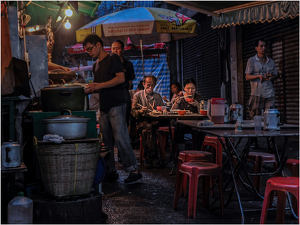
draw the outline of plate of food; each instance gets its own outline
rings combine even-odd
[[[172,109],[171,108],[170,113],[177,114],[178,114],[178,111],[184,111],[180,109]],[[186,113],[191,113],[190,110],[186,110],[185,109]]]

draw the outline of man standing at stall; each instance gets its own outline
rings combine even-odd
[[[133,65],[130,61],[126,60],[123,56],[124,50],[124,44],[122,41],[118,40],[117,40],[113,42],[111,46],[111,51],[119,56],[123,65],[123,69],[125,76],[124,89],[126,105],[126,121],[128,126],[129,124],[129,120],[131,108],[131,100],[129,90],[133,88],[132,80],[136,79],[135,78],[135,75]]]
[[[151,75],[152,76],[145,76],[143,84],[144,90],[136,93],[133,98],[132,103],[132,109],[131,113],[137,120],[137,129],[140,134],[141,132],[142,138],[146,164],[144,169],[150,169],[154,166],[160,167],[160,165],[156,143],[157,136],[156,135],[156,131],[159,126],[159,121],[155,121],[148,117],[146,117],[147,113],[157,109],[157,106],[163,106],[163,100],[161,95],[157,92],[153,91],[156,85],[157,79],[156,77]]]
[[[93,65],[94,81],[86,86],[86,93],[91,93],[98,92],[100,101],[100,127],[103,139],[103,141],[110,151],[109,159],[105,162],[108,167],[106,177],[108,181],[112,181],[118,179],[118,174],[115,166],[114,153],[114,142],[118,149],[121,160],[126,172],[129,172],[129,176],[123,182],[128,183],[133,182],[143,177],[138,168],[137,162],[131,145],[125,117],[126,106],[124,96],[124,85],[125,77],[122,64],[120,58],[115,54],[108,54],[103,48],[103,41],[97,34],[90,34],[83,40],[83,46],[86,48],[86,52],[92,57],[96,57],[97,59]]]
[[[275,94],[272,81],[276,80],[278,76],[277,73],[276,66],[274,60],[266,56],[266,48],[267,42],[263,39],[258,39],[255,43],[255,49],[257,53],[254,57],[249,58],[245,72],[247,81],[250,81],[251,89],[251,93],[248,105],[249,112],[251,119],[256,115],[261,115],[262,110],[270,109],[275,107]],[[257,149],[258,147],[257,140],[256,138],[254,145]]]

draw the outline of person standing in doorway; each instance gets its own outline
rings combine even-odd
[[[130,90],[133,88],[132,80],[136,79],[135,78],[135,75],[133,65],[132,63],[123,57],[124,50],[124,44],[122,41],[118,40],[117,40],[113,42],[111,46],[111,51],[119,56],[123,65],[123,69],[125,76],[124,89],[126,105],[126,121],[128,126],[129,124],[129,118],[131,110],[131,99],[129,91]]]
[[[276,67],[274,60],[266,56],[266,48],[267,44],[266,40],[262,39],[255,40],[255,49],[257,52],[257,54],[248,60],[245,72],[246,76],[245,77],[247,81],[250,81],[251,89],[251,93],[248,105],[249,113],[252,120],[255,115],[261,115],[262,110],[270,109],[275,107],[275,94],[272,82],[278,78]],[[253,143],[254,147],[258,148],[257,139]]]
[[[118,149],[121,160],[126,172],[129,172],[129,176],[123,182],[128,183],[133,182],[143,177],[138,168],[137,161],[130,143],[130,140],[125,119],[126,107],[124,95],[124,87],[125,76],[123,70],[123,66],[119,57],[115,54],[108,54],[103,48],[103,41],[97,34],[90,34],[83,40],[83,45],[90,56],[97,58],[96,62],[93,64],[94,82],[86,85],[86,94],[98,92],[99,93],[100,105],[100,117],[99,124],[103,139],[103,141],[110,151],[109,157],[106,161],[106,165],[108,166],[106,177],[108,181],[112,181],[118,179],[118,174],[115,166],[114,153],[114,143]]]

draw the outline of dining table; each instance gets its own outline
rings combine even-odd
[[[228,205],[234,193],[236,195],[241,215],[241,223],[244,223],[245,218],[241,199],[237,185],[237,181],[240,180],[246,190],[256,194],[262,199],[263,199],[254,186],[252,181],[249,176],[252,175],[269,175],[282,173],[282,169],[286,159],[285,155],[287,143],[290,137],[299,136],[299,126],[290,124],[280,124],[280,130],[263,130],[263,121],[261,125],[261,130],[255,130],[253,120],[244,120],[242,124],[242,130],[235,130],[235,124],[231,123],[205,125],[204,121],[194,120],[181,120],[176,123],[192,128],[206,135],[211,135],[217,137],[220,142],[221,143],[226,156],[226,161],[222,167],[222,172],[229,163],[230,175],[223,187],[225,191],[231,181],[234,184],[230,191],[229,197],[225,205],[226,206]],[[272,139],[272,149],[274,150],[278,166],[276,171],[269,173],[250,173],[246,171],[246,164],[253,138],[267,137]],[[246,144],[241,152],[238,152],[237,148],[242,138],[247,138]],[[279,137],[284,137],[284,142],[280,152],[279,150],[277,140]],[[246,178],[248,184],[241,179],[242,173]],[[233,143],[232,139],[238,139],[237,142]],[[233,163],[235,159],[237,163]]]

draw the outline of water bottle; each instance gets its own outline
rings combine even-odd
[[[8,224],[32,224],[33,222],[33,202],[30,198],[24,197],[24,192],[19,192],[18,195],[11,200],[8,205],[8,218],[7,220]]]

